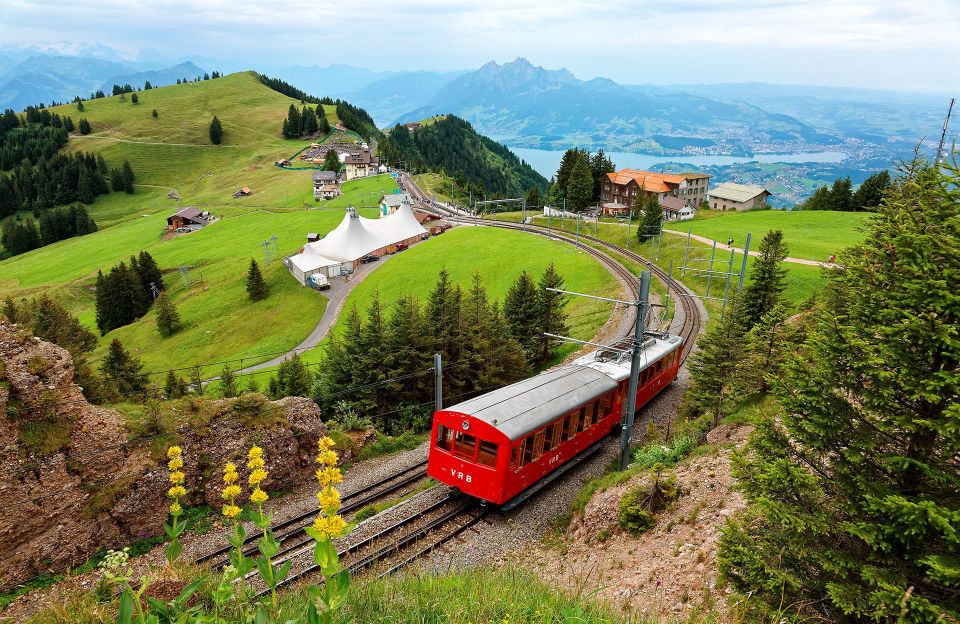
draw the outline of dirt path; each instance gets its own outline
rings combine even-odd
[[[707,237],[690,234],[691,239],[711,246],[716,242],[718,247],[728,251],[732,250],[737,253],[742,254],[744,249],[737,247],[731,247],[720,241],[715,241]],[[834,263],[824,262],[800,258],[786,257],[784,261],[792,263],[813,266],[818,266],[828,268],[838,266]],[[663,228],[663,232],[687,237],[687,233],[679,231]],[[756,251],[750,251],[749,256],[758,257],[762,254]]]
[[[250,147],[241,145],[221,145],[193,144],[177,143],[161,142],[139,141],[101,135],[92,135],[71,135],[70,139],[99,139],[134,144],[150,145],[173,146],[195,147],[202,148],[233,148]]]

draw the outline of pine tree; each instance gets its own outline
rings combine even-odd
[[[594,183],[593,190],[593,199],[598,202],[600,195],[602,182],[606,175],[615,171],[615,166],[612,160],[604,153],[603,149],[598,149],[597,153],[590,157],[590,167]]]
[[[747,396],[759,396],[769,391],[771,380],[776,380],[781,376],[788,345],[799,346],[802,329],[797,322],[792,324],[787,322],[790,315],[786,305],[779,303],[761,317],[760,321],[751,328],[744,337],[744,346],[742,350],[741,363],[738,367],[741,381],[740,387]]]
[[[567,209],[577,212],[582,212],[590,205],[593,195],[593,179],[587,159],[587,157],[584,153],[580,153],[578,159],[574,165],[569,177],[569,181],[566,188]]]
[[[72,118],[68,116],[64,120],[64,129],[68,132],[74,132],[75,128]]]
[[[698,340],[698,350],[691,360],[690,371],[692,383],[688,392],[700,409],[710,415],[713,425],[717,426],[722,418],[728,414],[736,398],[740,396],[738,363],[742,344],[743,331],[739,317],[739,301],[735,295],[728,302],[723,319]]]
[[[787,269],[783,265],[783,260],[787,257],[788,249],[783,239],[783,230],[770,230],[765,234],[759,246],[760,255],[753,264],[749,282],[744,290],[741,305],[741,319],[745,330],[748,330],[759,322],[762,316],[774,308],[779,301],[786,286]]]
[[[829,209],[836,211],[849,211],[853,210],[853,205],[852,182],[850,177],[836,179],[830,190],[830,194]]]
[[[225,363],[220,373],[218,385],[220,392],[222,398],[232,398],[239,395],[235,373],[229,363]]]
[[[449,274],[445,268],[440,271],[437,283],[430,295],[426,310],[426,321],[430,334],[434,339],[433,351],[440,354],[444,362],[451,363],[458,358],[460,346],[460,322],[462,298],[462,294],[459,287],[450,281]]]
[[[159,116],[159,114],[157,110],[155,109],[153,109],[151,114],[154,119],[157,119]]]
[[[378,293],[375,293],[368,307],[365,326],[360,338],[360,350],[362,354],[358,362],[359,375],[355,380],[361,384],[372,386],[362,392],[369,405],[377,409],[383,408],[384,404],[382,400],[382,389],[377,385],[387,379],[386,356],[385,348],[386,340],[386,322]]]
[[[167,399],[174,399],[181,398],[185,393],[185,384],[183,380],[177,377],[173,371],[168,371],[165,382],[164,389],[164,393]]]
[[[549,289],[563,290],[564,279],[557,271],[555,265],[551,262],[545,270],[538,283],[536,306],[538,318],[538,328],[540,335],[540,352],[536,361],[542,364],[550,358],[559,342],[555,339],[551,339],[542,334],[549,333],[556,335],[567,335],[570,329],[566,322],[566,314],[564,309],[569,302],[569,297]]]
[[[327,136],[331,131],[331,127],[329,122],[323,109],[323,105],[318,105],[316,113],[318,118],[318,131],[321,136]]]
[[[561,191],[565,193],[573,170],[577,163],[582,159],[586,159],[586,153],[578,148],[573,148],[565,151],[562,157],[556,176],[556,184],[560,187]]]
[[[136,357],[126,351],[119,340],[113,339],[109,345],[108,352],[100,368],[104,381],[103,395],[114,399],[121,398],[136,400],[143,398],[143,393],[147,390],[148,378],[142,371],[142,365]]]
[[[248,273],[246,288],[249,298],[253,301],[257,301],[265,299],[269,294],[268,287],[263,277],[258,264],[255,259],[252,258]]]
[[[539,207],[541,204],[541,200],[540,187],[536,185],[531,186],[526,195],[525,200],[527,207]]]
[[[163,281],[162,271],[152,257],[147,251],[144,250],[139,253],[135,263],[133,257],[131,257],[131,266],[136,266],[136,271],[143,287],[146,292],[150,293],[153,287],[161,291],[165,290],[165,285]]]
[[[134,194],[134,184],[135,176],[131,166],[128,160],[124,160],[122,173],[123,189],[127,194]]]
[[[131,96],[131,100],[132,104],[137,105],[139,102],[139,98],[137,94],[133,93]]]
[[[637,199],[636,207],[640,202],[641,198],[644,198],[642,202],[642,215],[637,227],[637,233],[638,241],[642,243],[660,234],[660,232],[664,216],[663,209],[659,202],[658,196],[654,193],[642,193]]]
[[[270,394],[272,399],[279,399],[289,396],[309,397],[314,377],[303,361],[299,354],[295,354],[282,362],[278,368],[275,380],[271,380],[270,386],[271,390]]]
[[[413,294],[404,294],[399,297],[394,304],[387,330],[385,352],[387,376],[391,378],[402,376],[411,371],[425,369],[429,364],[431,351],[429,337],[425,331],[423,315],[418,299]],[[391,385],[388,389],[395,405],[420,403],[429,399],[429,393],[423,390],[417,378]]]
[[[78,98],[76,101],[76,107],[79,113],[80,112],[84,112],[85,108],[83,101]]]
[[[301,124],[300,114],[295,106],[291,104],[288,110],[288,115],[286,121],[284,138],[297,138],[299,135]]]
[[[161,292],[160,296],[156,299],[156,322],[158,331],[162,337],[168,337],[174,334],[180,328],[180,319],[179,314],[175,306],[166,293]]]
[[[220,120],[214,115],[209,127],[209,137],[212,144],[217,145],[221,144],[223,136],[223,129]]]
[[[335,149],[329,149],[326,153],[322,167],[324,169],[322,170],[339,172],[342,167]]]
[[[202,373],[202,369],[199,364],[195,364],[195,366],[191,368],[190,375],[190,390],[192,394],[199,396],[204,394],[204,387]]]
[[[890,174],[887,170],[883,170],[868,177],[859,187],[852,197],[852,209],[856,211],[874,211],[879,205],[891,184]]]
[[[248,374],[247,377],[247,382],[246,386],[244,390],[245,393],[259,393],[260,391],[259,385],[257,380],[254,374]]]
[[[81,135],[87,135],[91,133],[92,129],[90,124],[84,117],[79,119],[78,127]]]
[[[947,622],[960,619],[960,566],[957,531],[960,514],[960,434],[957,426],[960,389],[960,312],[955,298],[960,289],[960,190],[960,169],[951,163],[935,169],[916,161],[908,163],[867,225],[864,243],[842,254],[841,268],[834,270],[803,347],[790,354],[783,379],[774,387],[782,412],[775,418],[760,420],[734,471],[750,506],[743,518],[724,529],[719,559],[722,571],[740,593],[751,595],[757,621],[787,605],[797,620],[852,622],[893,621],[907,623]]]
[[[533,279],[526,271],[522,271],[510,287],[504,301],[503,312],[509,332],[523,347],[527,360],[533,362],[538,361],[543,351],[541,329],[541,319],[538,307],[538,292],[537,287]]]

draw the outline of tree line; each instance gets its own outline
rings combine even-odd
[[[154,289],[162,292],[165,288],[161,270],[148,252],[142,250],[138,256],[131,256],[128,264],[122,261],[107,272],[98,271],[96,286],[96,323],[101,335],[139,319],[148,311],[153,301]]]
[[[788,252],[781,231],[767,232],[741,299],[733,301],[723,319],[702,338],[691,366],[692,384],[685,410],[716,423],[742,406],[769,395],[775,400],[773,411],[760,413],[746,447],[734,459],[734,472],[749,507],[724,528],[718,554],[720,572],[746,600],[748,620],[935,622],[960,618],[960,564],[957,560],[957,520],[960,508],[960,431],[956,426],[956,400],[960,393],[960,347],[956,337],[960,311],[954,303],[960,287],[960,256],[955,252],[960,236],[960,169],[953,163],[932,166],[920,159],[904,164],[875,204],[877,213],[866,222],[864,242],[842,252],[824,290],[797,315],[791,316],[783,300],[787,272],[781,265]]]
[[[363,315],[355,308],[348,311],[343,334],[333,335],[312,388],[313,398],[326,409],[349,409],[360,414],[386,414],[428,403],[433,395],[433,384],[425,371],[431,368],[434,352],[441,355],[444,372],[444,391],[447,404],[457,403],[477,394],[525,378],[533,367],[541,365],[553,357],[558,341],[544,337],[543,332],[562,333],[567,332],[564,296],[546,289],[562,287],[563,279],[551,264],[536,282],[527,272],[522,273],[513,284],[503,304],[490,299],[479,275],[475,275],[466,289],[452,282],[446,270],[441,270],[435,285],[425,304],[412,294],[400,297],[388,312],[376,295]],[[361,387],[356,391],[344,393],[344,388]]]
[[[291,104],[288,110],[288,114],[282,124],[281,134],[284,138],[293,139],[317,134],[326,135],[330,133],[331,127],[327,118],[322,104],[317,104],[315,109],[305,105],[298,111],[295,105]]]
[[[85,235],[97,231],[97,227],[84,206],[75,204],[67,207],[62,207],[42,212],[38,224],[31,219],[17,220],[8,218],[4,220],[0,229],[0,241],[11,255],[16,255],[72,237]]]
[[[474,192],[474,199],[500,197],[517,197],[525,194],[532,185],[545,190],[547,180],[504,146],[476,132],[468,122],[453,115],[449,115],[428,125],[423,125],[411,131],[399,123],[379,142],[378,149],[382,158],[392,163],[404,162],[407,170],[415,172],[441,171],[452,177],[461,186],[465,186]]]
[[[870,175],[854,192],[852,189],[851,177],[837,178],[831,186],[821,186],[817,188],[813,195],[806,199],[799,207],[803,210],[867,211],[875,211],[879,205],[884,195],[891,186],[891,178],[887,169]]]
[[[615,163],[600,149],[593,155],[586,149],[573,148],[565,151],[557,171],[548,188],[546,199],[548,205],[558,207],[564,205],[565,198],[567,210],[581,212],[600,199],[601,186],[606,174],[615,171]]]

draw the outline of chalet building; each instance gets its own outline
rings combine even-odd
[[[627,214],[638,197],[646,193],[655,194],[661,202],[666,198],[672,196],[681,198],[686,206],[698,207],[705,199],[710,176],[706,174],[692,173],[669,174],[629,169],[625,169],[609,174],[602,180],[600,200],[603,213],[616,215]]]
[[[365,177],[379,173],[379,158],[371,154],[370,149],[364,149],[357,153],[347,154],[344,163],[346,170],[346,180],[348,181],[359,178]]]
[[[745,185],[727,182],[722,184],[708,192],[707,197],[708,204],[711,209],[723,211],[732,210],[741,211],[761,209],[766,208],[767,198],[772,194],[762,187],[749,185]]]
[[[208,224],[208,217],[209,213],[203,213],[199,210],[193,207],[187,207],[167,218],[168,228],[172,230],[187,227],[198,228],[203,227]]]
[[[314,189],[313,194],[315,199],[328,199],[332,197],[336,197],[340,192],[337,183],[337,172],[331,171],[314,171],[313,176],[313,181]],[[333,190],[323,188],[333,186]]]
[[[412,201],[409,195],[405,193],[395,193],[391,194],[386,194],[382,196],[379,205],[380,216],[385,217],[393,214],[404,202],[409,203]]]
[[[664,219],[667,221],[681,221],[691,219],[695,217],[696,209],[679,196],[668,195],[668,197],[658,200],[664,212]]]

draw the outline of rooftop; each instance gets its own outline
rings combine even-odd
[[[750,185],[744,185],[730,182],[726,182],[713,189],[708,191],[707,195],[712,198],[724,199],[737,202],[746,202],[764,193],[770,196],[770,192],[762,187]]]
[[[608,173],[607,177],[616,185],[625,185],[634,180],[643,190],[653,192],[669,192],[672,188],[685,180],[709,177],[705,174],[691,173],[671,174],[629,169],[623,169],[617,172]]]

